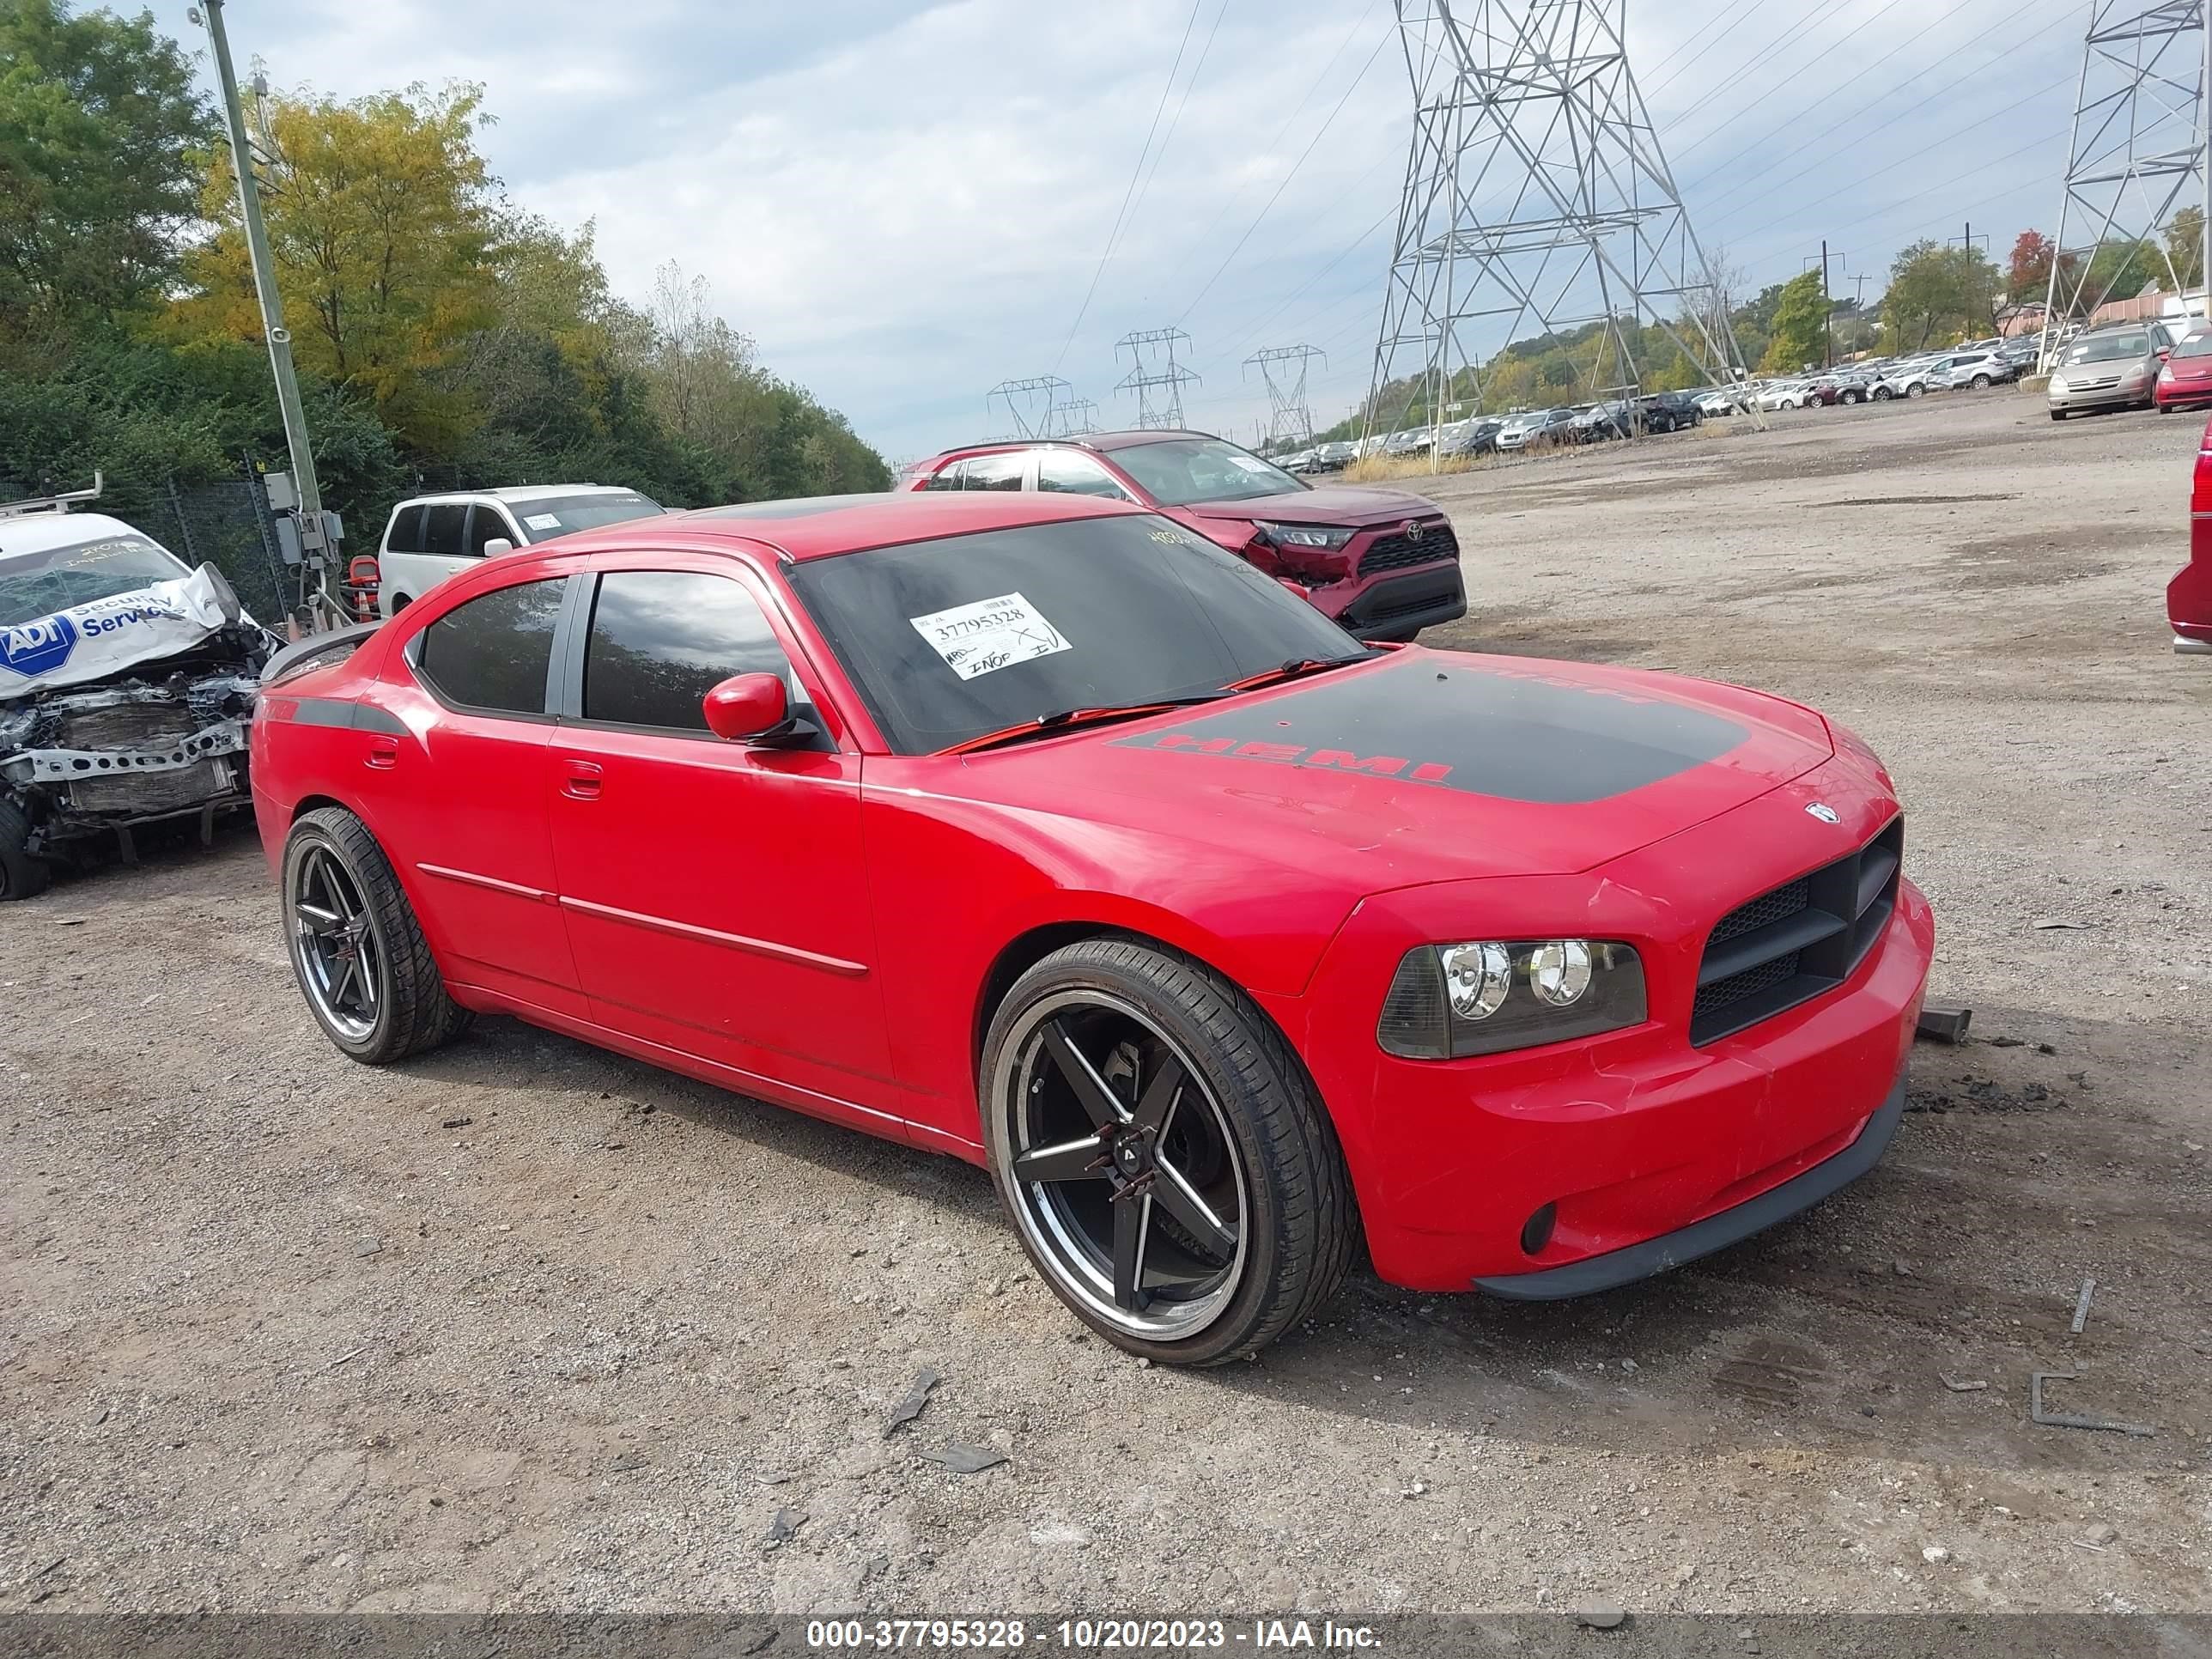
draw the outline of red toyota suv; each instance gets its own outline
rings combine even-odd
[[[1458,618],[1467,612],[1457,543],[1449,521],[1432,502],[1406,492],[1337,485],[1313,486],[1224,440],[1188,430],[1132,430],[1048,441],[1011,441],[951,449],[913,469],[902,487],[915,490],[1032,490],[1085,495],[1133,502],[1159,512],[1302,590],[1316,607],[1363,640],[1410,641],[1424,628]]]

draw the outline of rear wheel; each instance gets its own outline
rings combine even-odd
[[[1905,389],[1904,395],[1908,398],[1918,398],[1924,395],[1925,386],[1918,382],[1911,382]]]
[[[289,955],[299,985],[319,1023],[340,1052],[367,1064],[385,1064],[436,1048],[466,1028],[471,1017],[449,998],[416,918],[384,853],[362,822],[349,811],[332,806],[306,814],[296,823],[285,846],[282,885]]]
[[[1887,401],[1895,394],[1887,386],[1877,386],[1871,394],[1875,401]]]
[[[32,898],[45,891],[51,882],[52,869],[46,861],[28,852],[29,823],[23,812],[12,802],[0,799],[0,902]]]
[[[1985,374],[1977,374],[1972,378],[1971,383],[1972,388],[1978,391],[1989,389],[1992,383],[1991,377]]]
[[[1025,1248],[1047,1284],[1089,1326],[1126,1351],[1168,1363],[1210,1365],[1255,1353],[1312,1313],[1336,1290],[1356,1242],[1352,1197],[1333,1129],[1288,1044],[1235,986],[1198,963],[1134,940],[1098,938],[1055,951],[1019,978],[994,1015],[979,1077],[990,1167]]]

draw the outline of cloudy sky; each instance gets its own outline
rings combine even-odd
[[[1133,414],[1113,343],[1131,330],[1179,326],[1190,335],[1188,421],[1249,440],[1267,403],[1243,360],[1261,346],[1310,343],[1328,355],[1309,385],[1316,422],[1337,419],[1365,390],[1412,117],[1391,0],[230,0],[224,11],[240,65],[258,54],[274,83],[349,96],[416,81],[478,80],[498,120],[483,143],[514,198],[568,226],[592,219],[616,288],[640,298],[665,260],[708,278],[715,303],[775,370],[810,387],[894,461],[1006,428],[985,396],[1001,380],[1058,373],[1116,423]],[[2087,0],[1644,0],[1629,7],[1630,58],[1699,236],[1755,287],[1796,274],[1826,235],[1840,257],[1836,292],[1877,294],[1895,250],[1915,238],[1987,232],[1998,259],[2023,226],[2054,229]],[[204,44],[182,0],[157,0],[156,18],[191,47]]]

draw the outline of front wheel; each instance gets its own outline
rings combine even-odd
[[[1904,394],[1908,399],[1916,399],[1924,395],[1925,388],[1922,384],[1915,382],[1907,386]]]
[[[2069,411],[2057,409],[2053,409],[2050,410],[2051,418],[2055,422],[2065,420],[2068,416]]]
[[[465,1030],[471,1017],[451,1000],[412,908],[382,849],[358,817],[333,806],[306,814],[296,823],[287,842],[282,867],[282,886],[289,957],[300,987],[318,1021],[339,1051],[365,1064],[386,1064],[435,1048]]]
[[[999,1191],[1042,1278],[1081,1320],[1125,1351],[1166,1363],[1203,1365],[1249,1357],[1311,1315],[1334,1291],[1350,1262],[1357,1235],[1353,1197],[1333,1128],[1298,1061],[1278,1031],[1234,985],[1197,962],[1131,939],[1081,940],[1045,957],[1015,982],[992,1018],[979,1079],[988,1153]]]
[[[0,799],[0,902],[28,899],[44,892],[51,882],[51,866],[28,851],[30,824],[23,812],[11,802]]]
[[[1872,395],[1874,401],[1888,401],[1894,394],[1886,386],[1875,388]]]

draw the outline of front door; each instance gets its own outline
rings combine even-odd
[[[589,618],[571,667],[552,751],[551,820],[561,902],[584,988],[601,1023],[831,1101],[869,1104],[894,1094],[860,836],[860,759],[829,744],[780,749],[723,742],[707,731],[701,706],[707,690],[736,672],[777,673],[802,718],[815,702],[754,591],[722,561],[697,568],[605,569],[577,618]]]

